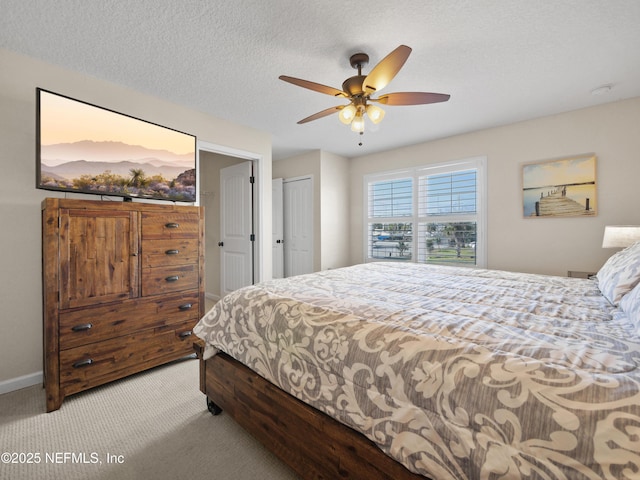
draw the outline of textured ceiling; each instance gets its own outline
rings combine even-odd
[[[0,0],[0,47],[94,76],[272,134],[274,160],[317,148],[352,158],[360,155],[640,95],[640,0],[484,0],[378,1],[332,0],[308,2],[297,0],[55,0]],[[360,148],[358,135],[339,122],[336,114],[299,126],[295,122],[318,111],[344,103],[332,97],[284,83],[277,76],[284,74],[339,88],[344,80],[356,73],[349,64],[349,55],[363,50],[371,59],[363,74],[401,43],[414,49],[403,69],[382,92],[421,91],[451,94],[450,102],[431,105],[386,107],[386,117],[379,126],[368,125]],[[614,86],[607,95],[591,95],[591,90],[607,83]]]

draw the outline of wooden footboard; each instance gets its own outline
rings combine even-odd
[[[210,411],[217,413],[216,405],[260,441],[305,480],[353,479],[426,480],[423,476],[416,475],[386,455],[364,436],[295,398],[267,381],[239,362],[225,354],[221,353],[205,361],[200,353],[200,389],[206,396]],[[196,351],[201,350],[201,346],[196,346]]]

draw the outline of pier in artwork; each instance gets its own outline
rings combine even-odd
[[[566,189],[560,188],[550,193],[546,196],[542,196],[535,206],[535,211],[531,216],[592,216],[596,214],[595,210],[591,207],[589,198],[587,198],[584,205],[566,196]]]

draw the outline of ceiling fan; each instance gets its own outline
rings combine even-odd
[[[339,118],[344,124],[351,125],[352,130],[362,134],[364,130],[364,119],[366,115],[375,124],[379,123],[385,115],[384,110],[373,103],[377,103],[385,105],[418,105],[449,101],[450,95],[446,94],[419,92],[401,92],[385,94],[376,98],[371,98],[385,87],[394,78],[406,61],[412,50],[408,46],[400,45],[377,64],[368,75],[362,75],[362,67],[369,63],[369,56],[364,53],[356,53],[350,57],[350,65],[358,71],[357,75],[347,78],[342,85],[342,90],[305,80],[283,75],[279,77],[283,81],[328,95],[349,100],[349,104],[336,106],[321,111],[296,122],[302,124],[339,112]]]

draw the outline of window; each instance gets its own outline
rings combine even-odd
[[[365,188],[366,202],[365,241],[366,261],[386,260],[441,264],[464,265],[486,267],[486,240],[485,227],[486,209],[485,180],[486,158],[480,157],[449,163],[426,166],[400,171],[365,176]]]

